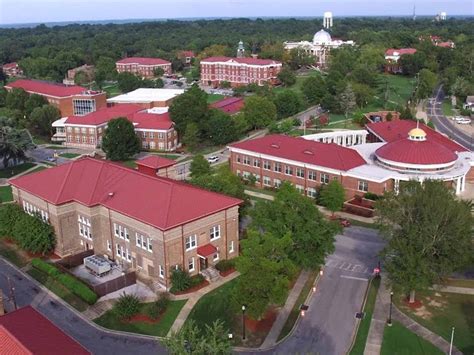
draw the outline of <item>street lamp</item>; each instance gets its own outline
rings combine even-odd
[[[393,290],[390,294],[390,303],[389,316],[387,324],[388,326],[392,326],[392,311],[393,295]]]
[[[246,335],[245,320],[245,314],[246,306],[244,305],[242,305],[242,323],[243,335],[242,339],[244,340],[246,339]]]

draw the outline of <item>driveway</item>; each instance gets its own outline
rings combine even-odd
[[[159,344],[155,341],[148,338],[136,336],[119,335],[107,332],[93,326],[76,313],[63,304],[63,302],[51,296],[40,288],[36,286],[34,282],[25,277],[17,270],[9,265],[0,258],[0,288],[7,297],[10,293],[7,277],[11,278],[15,290],[16,300],[19,307],[31,305],[45,316],[61,329],[80,343],[90,351],[95,354],[167,354],[166,350]],[[12,306],[10,302],[6,302],[6,309],[12,311]]]
[[[378,261],[377,253],[383,248],[384,243],[375,230],[359,227],[345,228],[344,235],[336,236],[336,251],[327,260],[324,274],[318,284],[316,292],[309,301],[309,308],[292,335],[266,354],[308,354],[341,355],[346,353],[351,343],[353,332],[356,324],[355,313],[360,311],[367,286],[367,281]]]
[[[448,118],[444,116],[442,109],[442,103],[445,95],[442,86],[439,86],[436,91],[432,99],[428,101],[427,106],[427,112],[428,116],[432,121],[438,131],[445,134],[463,146],[470,150],[474,150],[474,137],[463,132],[457,128],[450,122]]]

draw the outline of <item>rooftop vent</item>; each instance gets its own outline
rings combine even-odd
[[[312,151],[308,149],[307,149],[303,151],[304,154],[313,155],[314,155],[313,151]]]
[[[272,143],[271,146],[273,148],[278,148],[276,149],[280,148],[279,144],[275,143]]]
[[[109,192],[108,195],[109,197],[113,197],[114,196],[114,192]]]

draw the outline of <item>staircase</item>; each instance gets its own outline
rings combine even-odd
[[[213,267],[209,267],[201,271],[201,273],[204,277],[205,279],[211,283],[216,281],[220,279],[220,275],[218,271]]]

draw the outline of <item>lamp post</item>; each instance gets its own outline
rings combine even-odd
[[[245,320],[245,314],[246,306],[244,305],[242,305],[242,326],[243,334],[242,339],[244,340],[246,339],[246,335]]]
[[[392,326],[392,310],[393,296],[393,292],[391,292],[390,295],[390,303],[389,316],[387,324],[388,326]]]
[[[449,351],[449,355],[453,354],[452,353],[453,343],[454,335],[455,327],[452,327],[451,337]]]

